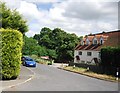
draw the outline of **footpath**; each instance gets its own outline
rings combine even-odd
[[[17,79],[13,80],[0,80],[0,92],[8,88],[11,88],[21,84],[25,83],[29,81],[34,77],[34,73],[30,70],[31,69],[23,66],[21,66],[21,69],[20,74]]]

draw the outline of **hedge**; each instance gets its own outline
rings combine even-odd
[[[101,51],[101,61],[103,66],[109,66],[120,67],[120,47],[104,47],[106,48],[102,48]]]
[[[1,78],[4,79],[13,79],[17,78],[20,72],[21,57],[22,53],[21,52],[23,44],[23,37],[22,33],[18,32],[20,31],[9,29],[0,29],[0,34],[1,32],[0,36],[2,39],[0,41],[0,45],[1,43],[2,47],[0,47],[1,53],[0,58],[1,56],[1,64],[0,64],[2,68],[2,71],[0,73]]]

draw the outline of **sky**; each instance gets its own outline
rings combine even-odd
[[[29,31],[25,34],[29,37],[31,37],[35,35],[35,34],[39,34],[41,30],[43,27],[47,27],[51,29],[52,30],[55,28],[60,28],[65,31],[69,33],[74,33],[78,36],[83,36],[91,33],[96,34],[94,33],[99,33],[105,31],[107,32],[117,30],[118,28],[118,1],[120,0],[1,0],[7,3],[5,4],[11,9],[16,9],[21,15],[22,13],[23,18],[27,20],[27,24],[29,28]]]

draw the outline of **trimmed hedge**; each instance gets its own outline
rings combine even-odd
[[[2,71],[0,73],[1,78],[4,79],[13,79],[17,78],[17,77],[19,74],[20,70],[21,58],[22,54],[21,52],[23,44],[23,37],[22,33],[18,32],[20,31],[9,29],[0,29],[0,34],[1,32],[0,36],[2,39],[0,40],[0,44],[2,44],[2,47],[0,47],[1,53],[0,58],[1,56],[1,64],[0,64],[2,68]]]
[[[103,66],[111,66],[120,67],[120,47],[104,47],[106,48],[102,48],[101,51],[101,61]]]

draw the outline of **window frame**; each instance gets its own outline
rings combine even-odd
[[[90,43],[89,39],[87,37],[86,41],[86,45],[89,45]]]
[[[81,41],[81,45],[84,45],[84,41]]]
[[[101,39],[100,42],[101,45],[105,42]]]
[[[79,50],[78,55],[82,55],[82,51],[80,51]]]
[[[94,44],[92,45],[97,45],[98,43],[98,41],[96,37],[94,37],[92,43]]]
[[[92,52],[87,52],[87,56],[92,56]]]
[[[94,43],[94,45],[98,44],[98,42],[95,38]]]
[[[104,40],[102,36],[100,39],[100,44],[101,46],[104,42]]]

